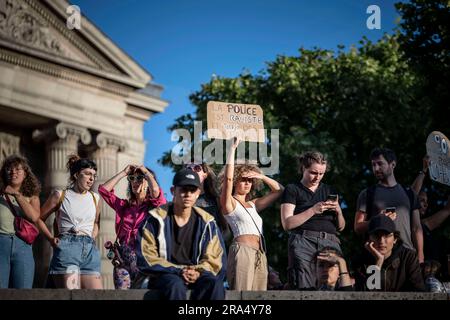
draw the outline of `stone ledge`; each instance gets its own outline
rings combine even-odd
[[[450,300],[450,293],[393,292],[337,292],[315,291],[226,291],[226,300]],[[101,300],[159,300],[159,293],[155,290],[83,290],[49,289],[0,289],[0,300]]]

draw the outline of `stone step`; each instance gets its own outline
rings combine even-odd
[[[401,292],[347,292],[313,291],[226,291],[226,300],[450,300],[450,294],[444,293]],[[88,290],[82,289],[78,290],[56,289],[0,289],[0,300],[106,300],[156,300],[160,299],[158,291],[154,290],[137,289],[129,290]]]

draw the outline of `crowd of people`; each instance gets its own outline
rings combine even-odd
[[[431,233],[450,216],[450,199],[441,210],[433,214],[427,212],[427,193],[422,188],[430,160],[425,156],[422,170],[410,187],[398,183],[394,173],[398,163],[394,151],[384,148],[375,148],[370,155],[372,169],[377,183],[361,191],[357,199],[353,230],[361,237],[362,254],[351,259],[344,257],[339,236],[346,223],[340,204],[339,191],[322,181],[330,164],[323,154],[316,151],[306,152],[299,157],[299,177],[285,187],[263,173],[258,166],[248,163],[235,165],[235,152],[241,140],[234,138],[230,142],[227,162],[218,176],[206,163],[188,163],[175,174],[170,191],[173,197],[171,203],[167,201],[153,171],[142,165],[130,164],[98,187],[98,193],[92,191],[99,170],[93,160],[72,155],[67,164],[69,179],[66,189],[52,191],[42,207],[39,198],[41,186],[24,156],[14,155],[6,158],[0,170],[0,288],[32,288],[34,272],[32,245],[36,235],[41,233],[54,249],[48,273],[48,283],[57,288],[102,289],[100,252],[95,240],[99,231],[102,199],[116,212],[115,241],[108,246],[114,268],[113,276],[115,289],[157,288],[165,299],[185,299],[187,290],[192,290],[191,299],[225,299],[225,289],[249,291],[253,290],[426,291],[427,274],[423,266],[440,267],[429,262],[439,259],[439,246]],[[264,236],[263,211],[279,200],[281,205],[280,218],[282,227],[289,235],[287,246],[287,283],[281,282],[278,272],[267,264],[270,257]],[[114,187],[125,177],[128,183],[127,196],[124,200],[115,194]],[[79,272],[79,281],[74,285],[72,278],[74,265]],[[53,230],[45,222],[54,212]],[[270,190],[263,195],[260,190],[263,184]]]

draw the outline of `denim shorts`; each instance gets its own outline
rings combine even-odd
[[[50,264],[49,273],[50,275],[61,274],[70,274],[77,270],[82,275],[100,275],[100,254],[98,248],[96,247],[94,239],[88,236],[72,235],[65,234],[60,237],[60,241],[58,246],[53,249],[53,256]]]

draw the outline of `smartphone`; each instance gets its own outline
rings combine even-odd
[[[328,194],[328,199],[326,200],[331,201],[336,201],[338,196],[335,194],[330,194],[329,196]]]
[[[385,210],[386,213],[392,213],[396,211],[396,207],[387,207]]]

